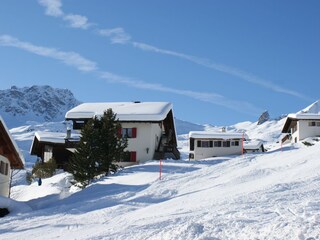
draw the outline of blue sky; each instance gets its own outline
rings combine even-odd
[[[20,87],[35,85],[49,85],[54,87],[70,89],[78,100],[85,102],[124,101],[168,101],[173,103],[175,116],[180,119],[203,124],[228,125],[243,121],[256,121],[263,110],[268,110],[272,117],[300,110],[319,99],[320,81],[320,1],[314,0],[305,1],[273,0],[252,1],[214,0],[193,1],[189,0],[164,0],[160,1],[140,0],[136,1],[122,0],[113,1],[99,0],[2,0],[0,4],[0,71],[1,89],[6,89],[14,85]]]

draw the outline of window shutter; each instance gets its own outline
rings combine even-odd
[[[137,136],[137,128],[132,128],[132,138],[136,138]]]
[[[130,152],[130,161],[132,162],[136,162],[136,155],[137,155],[135,151],[131,151],[133,152]]]
[[[120,126],[117,130],[118,132],[117,133],[119,138],[123,137],[122,136],[122,128]]]

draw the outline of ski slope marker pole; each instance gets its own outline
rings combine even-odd
[[[160,163],[159,174],[159,180],[161,180],[162,174],[162,159],[160,159]]]

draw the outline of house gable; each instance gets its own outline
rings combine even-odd
[[[23,169],[24,167],[24,158],[16,144],[5,124],[2,118],[0,116],[0,155],[4,156],[5,157],[9,160],[11,168],[14,169]]]

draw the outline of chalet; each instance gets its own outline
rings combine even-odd
[[[17,146],[9,131],[0,115],[0,196],[5,196],[5,197],[9,196],[9,195],[11,172],[12,169],[24,169],[24,158]]]
[[[72,149],[67,148],[65,142],[68,136],[64,133],[58,132],[36,132],[31,146],[30,153],[32,155],[34,155],[41,159],[43,162],[47,162],[52,158],[54,158],[57,164],[58,168],[67,169],[67,163],[72,154]],[[79,141],[79,135],[73,134],[73,141]]]
[[[229,155],[242,154],[243,148],[243,141],[249,137],[245,134],[241,133],[219,132],[194,131],[193,131],[189,132],[189,145],[190,147],[189,160],[197,160],[212,157],[216,157],[220,156]]]
[[[106,102],[104,103],[84,103],[72,109],[66,113],[65,118],[68,121],[72,121],[73,130],[80,131],[83,126],[91,119],[96,116],[102,116],[105,111],[110,108],[112,109],[120,123],[122,128],[122,135],[127,137],[128,141],[128,145],[126,149],[127,153],[126,157],[122,160],[124,165],[134,164],[144,162],[151,159],[162,159],[166,158],[179,159],[181,155],[177,149],[177,140],[173,113],[172,104],[167,102]]]
[[[264,152],[265,152],[265,149],[262,141],[244,141],[244,152],[247,153]]]
[[[285,123],[281,132],[286,135],[281,139],[282,143],[289,143],[287,142],[295,143],[299,142],[306,138],[320,136],[320,99],[306,108],[294,114],[289,114],[286,119]]]

